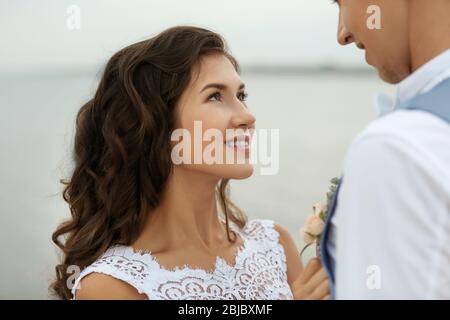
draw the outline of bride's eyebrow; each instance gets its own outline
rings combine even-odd
[[[203,87],[201,91],[199,92],[201,93],[207,89],[211,88],[215,88],[220,90],[224,90],[228,89],[228,86],[224,84],[220,83],[210,83]],[[243,89],[245,88],[245,84],[243,83],[242,82],[239,86],[238,91]]]

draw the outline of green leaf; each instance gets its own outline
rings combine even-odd
[[[322,210],[319,214],[320,220],[321,218],[324,222],[325,220],[325,214]]]

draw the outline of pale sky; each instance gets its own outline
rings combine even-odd
[[[53,69],[64,69],[91,68],[103,64],[115,52],[123,46],[149,37],[168,27],[181,24],[188,24],[206,27],[222,34],[227,41],[232,52],[243,66],[254,65],[276,65],[355,67],[365,67],[362,51],[356,50],[354,46],[343,48],[336,43],[336,26],[339,9],[328,0],[224,0],[220,1],[206,0],[44,0],[37,1],[25,0],[0,0],[0,71],[5,72],[39,71]],[[66,25],[69,15],[66,11],[70,5],[76,5],[81,9],[81,30],[70,30]]]

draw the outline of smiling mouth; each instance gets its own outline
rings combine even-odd
[[[225,145],[230,148],[234,148],[240,150],[249,150],[250,146],[250,136],[248,135],[240,135],[242,136],[237,136],[233,138],[226,141],[225,140]]]

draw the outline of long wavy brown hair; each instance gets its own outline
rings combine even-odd
[[[60,181],[64,184],[63,198],[70,206],[71,219],[61,224],[52,235],[52,240],[62,251],[62,262],[56,266],[56,279],[51,286],[51,291],[62,299],[71,299],[71,294],[68,284],[68,266],[77,266],[82,269],[94,262],[106,249],[115,244],[130,245],[138,238],[148,214],[157,207],[172,169],[170,137],[175,123],[177,102],[190,81],[193,68],[202,56],[210,54],[222,54],[228,58],[239,72],[238,64],[228,51],[222,37],[216,33],[202,28],[183,26],[169,29],[150,39],[133,44],[114,54],[107,64],[94,97],[81,107],[76,118],[76,130],[73,154],[75,166],[70,179]],[[226,224],[229,242],[236,239],[230,235],[229,219],[242,228],[246,222],[246,215],[230,201],[228,179],[222,179],[217,187],[217,196]]]

